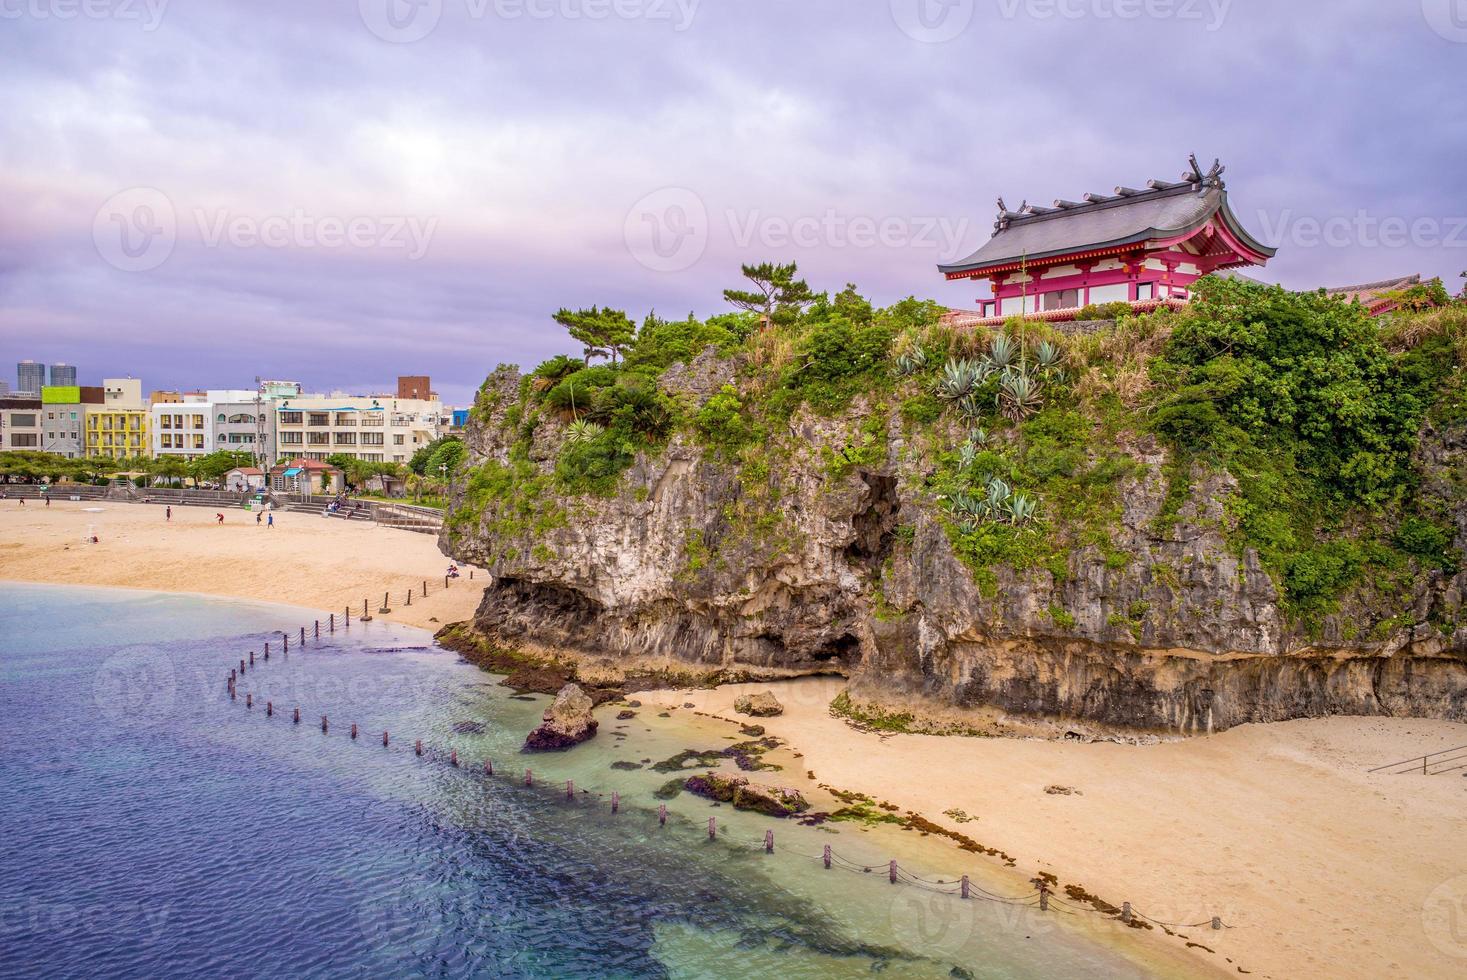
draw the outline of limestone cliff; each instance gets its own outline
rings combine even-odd
[[[638,452],[610,496],[563,493],[551,476],[568,430],[566,418],[532,410],[533,392],[517,372],[503,368],[488,379],[467,432],[472,476],[458,481],[454,511],[441,543],[447,554],[488,568],[494,576],[473,627],[491,645],[577,664],[583,677],[708,681],[828,672],[849,677],[851,698],[865,710],[953,720],[980,731],[1041,718],[1062,726],[1198,733],[1245,723],[1338,713],[1428,716],[1467,720],[1467,631],[1459,623],[1466,577],[1417,568],[1352,586],[1327,613],[1305,623],[1287,614],[1276,583],[1252,549],[1237,544],[1229,502],[1239,488],[1225,470],[1193,469],[1180,507],[1169,497],[1168,454],[1151,435],[1123,430],[1105,450],[1117,460],[1101,531],[1072,538],[1057,561],[977,568],[956,549],[949,516],[932,491],[937,446],[961,440],[961,425],[946,421],[919,432],[892,397],[864,395],[831,419],[800,408],[762,446],[761,466],[733,462],[683,427],[660,448]],[[1425,483],[1450,500],[1457,549],[1467,547],[1467,501],[1455,488],[1467,454],[1467,428],[1438,431],[1428,424],[1416,452]],[[708,352],[661,374],[660,389],[692,412],[738,375],[740,363]],[[1067,515],[1058,503],[1049,520],[1064,523]]]

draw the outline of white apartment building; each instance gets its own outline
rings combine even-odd
[[[389,395],[355,396],[336,393],[329,395],[308,395],[287,399],[275,405],[275,431],[279,457],[321,460],[338,453],[373,462],[406,463],[417,449],[426,445],[447,429],[451,421],[440,400],[400,399]]]
[[[209,390],[202,394],[186,394],[181,402],[156,404],[151,407],[150,442],[154,457],[176,456],[185,459],[193,459],[221,449],[244,451],[255,453],[260,435],[258,417],[264,414],[266,454],[272,432],[271,419],[264,402],[257,408],[257,392],[250,390]]]

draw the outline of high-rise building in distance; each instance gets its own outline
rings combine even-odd
[[[38,397],[46,382],[46,366],[31,360],[23,360],[17,364],[17,394],[28,394]]]
[[[55,363],[50,368],[50,386],[77,386],[77,367],[63,363]]]

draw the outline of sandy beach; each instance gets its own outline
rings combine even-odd
[[[274,527],[256,526],[255,515],[237,508],[222,511],[226,520],[217,524],[214,508],[175,506],[169,522],[160,505],[57,500],[48,508],[33,499],[22,508],[15,500],[0,501],[0,580],[107,586],[208,594],[287,603],[331,612],[360,611],[364,597],[375,617],[385,592],[390,592],[392,612],[385,618],[429,630],[471,617],[483,592],[478,583],[469,581],[470,567],[461,565],[461,578],[442,588],[449,560],[438,551],[435,536],[304,514],[276,512]],[[89,528],[95,528],[99,544],[83,543]],[[413,589],[412,606],[404,604],[408,590]],[[425,579],[429,590],[425,600],[420,592]]]
[[[895,803],[1011,856],[1017,881],[1044,871],[1105,900],[1128,901],[1157,920],[1191,924],[1220,916],[1231,929],[1187,928],[1165,941],[1185,950],[1200,972],[1271,977],[1427,977],[1459,975],[1467,968],[1467,777],[1368,774],[1371,767],[1467,743],[1467,725],[1406,719],[1336,718],[1244,727],[1210,737],[1142,746],[880,734],[859,731],[827,709],[842,685],[838,678],[641,695],[644,702],[683,705],[735,721],[732,700],[744,691],[773,689],[787,710],[759,723],[791,745],[820,782]],[[177,507],[167,523],[161,506],[59,501],[49,508],[6,501],[0,508],[0,579],[201,593],[290,603],[332,611],[392,593],[392,619],[429,629],[471,617],[481,590],[465,577],[442,589],[446,561],[430,536],[302,515],[278,514],[275,528],[256,527],[253,515],[234,509],[217,525],[213,509]],[[955,852],[955,857],[1003,866],[1003,860]],[[401,602],[410,587],[416,590],[411,608]],[[416,594],[425,578],[430,586],[426,600]],[[101,542],[82,543],[90,526]]]

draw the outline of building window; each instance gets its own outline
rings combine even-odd
[[[36,434],[32,433],[11,433],[11,446],[17,448],[34,448],[38,446],[38,438]]]
[[[1137,301],[1145,301],[1154,299],[1155,295],[1155,282],[1142,282],[1137,284]]]
[[[17,427],[35,427],[37,423],[35,414],[19,414],[11,413],[11,425]]]
[[[281,411],[278,416],[279,424],[291,424],[289,425],[301,424],[303,417],[303,413],[299,411]]]
[[[330,415],[326,412],[311,412],[309,416],[308,424],[311,426],[322,427],[329,425]]]
[[[352,432],[335,432],[335,445],[356,445],[356,433]]]
[[[335,425],[343,427],[354,427],[358,423],[354,414],[346,412],[337,412],[335,415]]]
[[[404,435],[400,434],[395,434],[393,437],[393,445],[404,445],[405,439]]]
[[[368,427],[382,427],[385,423],[385,415],[381,412],[370,412],[361,416],[361,425]]]
[[[307,443],[311,445],[328,445],[330,441],[330,433],[326,432],[317,432],[313,431],[306,433],[307,439]]]
[[[1043,310],[1049,311],[1075,308],[1079,306],[1079,289],[1068,289],[1048,292],[1043,294]]]
[[[279,434],[279,441],[281,445],[301,445],[303,440],[303,433],[297,432],[286,431]]]
[[[361,434],[361,444],[366,445],[373,445],[380,446],[384,444],[384,434],[379,432],[365,432]]]

